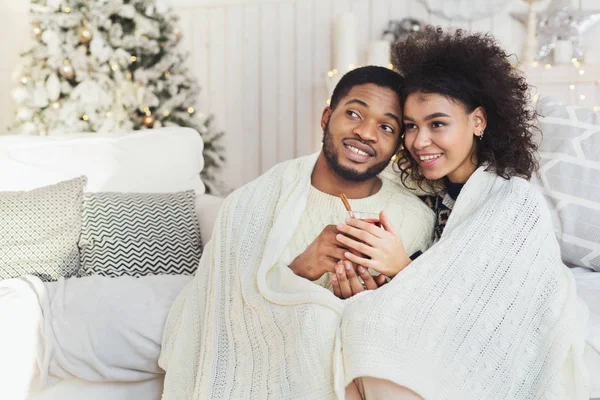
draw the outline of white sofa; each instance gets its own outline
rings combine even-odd
[[[194,190],[196,194],[196,212],[203,242],[208,242],[222,198],[206,194],[204,185],[199,174],[203,167],[202,140],[194,130],[183,128],[165,128],[126,134],[96,134],[84,133],[76,135],[45,137],[21,136],[0,136],[0,191],[28,190],[52,184],[85,174],[88,179],[86,192],[136,192],[159,193]],[[140,382],[93,382],[76,379],[62,380],[30,398],[39,400],[98,399],[160,399],[162,391],[162,375]]]
[[[13,190],[26,190],[82,175],[88,175],[87,191],[168,192],[192,189],[196,191],[196,210],[204,243],[210,237],[215,217],[222,201],[219,197],[204,194],[204,186],[198,177],[202,167],[202,143],[197,133],[189,129],[178,128],[142,132],[125,136],[113,134],[107,135],[88,134],[60,137],[14,137],[0,136],[0,191]],[[79,379],[63,380],[30,397],[31,400],[110,399],[142,399],[147,400],[160,399],[162,391],[162,376],[158,375],[152,379],[136,382],[92,382]],[[580,293],[589,306],[592,317],[585,356],[593,388],[592,397],[600,397],[600,273],[591,273],[582,269],[573,269]]]

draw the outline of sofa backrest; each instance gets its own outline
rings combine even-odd
[[[205,188],[200,176],[204,163],[202,154],[203,142],[200,135],[191,128],[170,127],[157,129],[118,133],[85,133],[60,136],[24,136],[10,135],[0,136],[0,191],[12,191],[27,190],[52,184],[85,174],[88,179],[86,191],[93,192],[136,192],[159,193],[195,190],[198,195],[204,193]]]

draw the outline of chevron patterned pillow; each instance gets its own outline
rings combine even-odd
[[[86,183],[86,177],[82,176],[77,178],[29,191],[9,192],[0,192],[0,279],[7,279],[29,274],[35,275],[46,281],[56,280],[60,277],[69,277],[75,275],[80,267],[79,253],[77,245],[81,227],[81,216],[83,189]]]
[[[195,197],[194,190],[176,193],[86,193],[84,199],[82,230],[79,244],[82,264],[79,275],[84,276],[93,274],[112,277],[127,275],[137,277],[147,275],[170,274],[193,274],[197,267],[202,251],[201,237],[195,211]]]
[[[532,182],[540,186],[552,213],[555,227],[561,248],[563,261],[569,265],[585,267],[600,271],[600,114],[594,112],[590,109],[574,106],[567,106],[553,98],[543,98],[538,101],[537,109],[540,114],[540,125],[543,135],[539,148],[540,160],[540,179],[533,177]]]

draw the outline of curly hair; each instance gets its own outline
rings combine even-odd
[[[535,124],[537,115],[530,102],[530,96],[526,79],[511,65],[508,55],[491,35],[480,33],[468,33],[460,29],[450,33],[443,32],[441,28],[429,27],[393,45],[392,63],[405,78],[403,103],[411,93],[438,93],[463,104],[468,114],[480,106],[484,109],[487,117],[486,133],[481,141],[477,140],[477,160],[479,165],[487,165],[487,169],[506,179],[516,175],[529,180],[538,167],[537,145],[534,141],[534,132],[539,131]],[[432,187],[439,187],[439,182],[430,182],[424,176],[418,164],[411,156],[408,150],[403,145],[398,155],[397,165],[400,169],[403,183],[408,177],[420,186],[425,183]]]

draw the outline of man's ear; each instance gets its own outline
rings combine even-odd
[[[331,107],[328,106],[324,108],[322,115],[321,122],[321,127],[323,131],[328,122],[333,110],[332,111]]]

